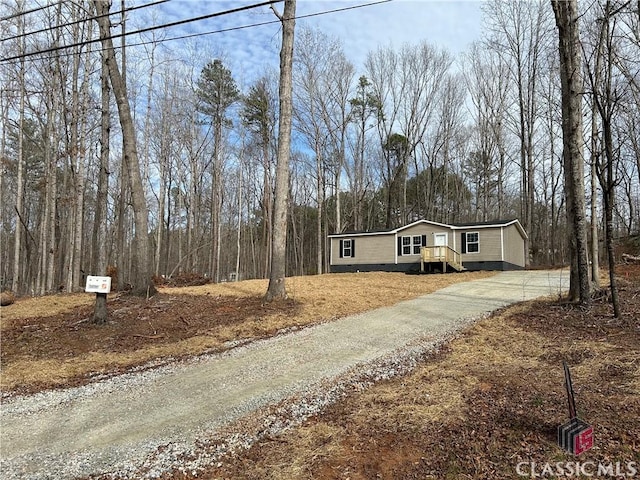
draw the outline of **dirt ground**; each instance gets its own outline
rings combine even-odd
[[[267,280],[257,280],[176,288],[161,288],[159,294],[147,300],[120,294],[110,295],[108,300],[109,322],[102,326],[93,324],[91,320],[95,296],[88,294],[62,295],[19,299],[15,304],[0,309],[0,333],[2,344],[0,355],[0,387],[3,393],[32,393],[41,389],[77,385],[144,365],[155,365],[178,358],[226,349],[236,344],[270,336],[284,330],[328,321],[429,293],[453,283],[481,278],[492,274],[485,272],[469,272],[461,274],[419,276],[380,272],[376,273],[340,274],[288,278],[287,283],[289,301],[264,305],[262,298],[267,287]]]
[[[215,467],[197,476],[206,479],[483,479],[558,478],[540,471],[545,464],[570,463],[611,466],[607,478],[633,478],[626,462],[634,462],[640,477],[640,266],[618,266],[623,319],[614,319],[606,295],[599,295],[589,311],[558,301],[537,301],[512,306],[472,326],[433,355],[426,356],[411,374],[375,384],[364,391],[354,391],[316,416],[277,437],[269,437],[232,456],[224,457]],[[293,279],[288,286],[292,299],[278,306],[262,305],[260,297],[267,283],[255,282],[162,290],[162,294],[148,302],[121,297],[110,299],[111,323],[97,328],[86,321],[92,310],[86,296],[52,297],[45,301],[59,302],[34,315],[30,301],[40,305],[46,300],[23,300],[2,311],[3,391],[33,391],[39,388],[83,382],[99,371],[110,373],[150,360],[226,348],[225,342],[234,338],[256,338],[299,325],[324,321],[432,291],[450,281],[472,279],[465,275],[408,276],[392,274],[329,275],[330,284],[323,284],[325,276]],[[594,448],[576,458],[556,445],[556,428],[567,420],[567,397],[563,382],[562,360],[571,367],[579,417],[594,426]],[[84,369],[50,380],[29,371],[44,364],[48,375],[71,364],[85,362]],[[192,478],[175,472],[165,479]]]

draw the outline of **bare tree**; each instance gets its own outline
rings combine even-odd
[[[279,122],[274,215],[272,256],[271,269],[268,289],[265,296],[265,301],[269,302],[287,298],[285,283],[286,267],[286,249],[289,183],[289,167],[291,139],[292,107],[292,73],[296,4],[296,0],[285,0],[283,14],[278,13],[272,4],[272,9],[282,24],[282,43],[280,55],[279,112]]]
[[[399,52],[395,52],[391,47],[381,48],[367,56],[366,65],[367,72],[372,84],[373,94],[381,108],[377,116],[377,124],[382,156],[385,188],[387,192],[388,200],[395,204],[387,206],[386,228],[404,223],[408,220],[407,197],[406,191],[409,174],[409,160],[414,156],[416,149],[425,139],[426,133],[435,112],[437,103],[445,88],[448,71],[453,61],[447,52],[423,42],[417,45],[404,45]],[[386,148],[395,133],[407,139],[402,147],[403,156],[397,157],[398,148]],[[399,159],[403,159],[404,165],[392,165]]]
[[[623,99],[622,93],[627,85],[617,85],[615,74],[617,56],[614,38],[617,27],[617,20],[616,16],[621,9],[608,0],[604,4],[601,18],[597,19],[596,24],[600,26],[594,51],[595,63],[592,70],[587,70],[592,92],[593,104],[598,114],[602,130],[602,137],[603,155],[597,154],[594,158],[595,172],[600,184],[603,194],[603,199],[605,227],[605,243],[609,267],[609,276],[612,301],[615,317],[620,318],[621,312],[615,270],[614,231],[613,219],[616,201],[615,190],[619,181],[616,170],[620,155],[615,151],[619,146],[614,145],[614,121]]]
[[[488,220],[493,214],[502,219],[505,211],[505,179],[507,159],[507,151],[505,130],[507,122],[508,94],[509,79],[507,66],[501,57],[490,50],[482,49],[481,44],[474,44],[466,58],[468,67],[465,76],[474,109],[472,113],[475,125],[474,152],[470,159],[475,165],[470,165],[475,172],[479,174],[480,197],[477,205],[480,216],[479,220]]]
[[[322,274],[324,267],[324,251],[325,233],[323,227],[326,216],[325,206],[327,193],[329,154],[329,146],[331,134],[330,127],[326,119],[326,106],[329,93],[325,87],[327,83],[325,79],[330,68],[334,51],[339,48],[336,40],[330,38],[318,30],[303,29],[299,36],[294,65],[293,80],[295,87],[295,97],[294,120],[296,130],[300,132],[308,147],[314,152],[315,160],[315,196],[317,213],[316,224],[316,274]]]
[[[578,9],[577,0],[552,0],[551,4],[554,12],[558,29],[561,85],[562,89],[562,119],[565,190],[567,201],[567,220],[570,234],[571,260],[571,276],[570,291],[572,298],[585,306],[591,303],[591,287],[589,275],[584,176],[582,109],[583,80],[582,75],[582,58],[579,41]]]
[[[98,179],[98,187],[96,199],[95,217],[92,248],[96,255],[95,272],[105,276],[107,267],[106,227],[107,223],[107,202],[109,166],[110,138],[110,97],[108,63],[106,54],[102,51],[101,80],[101,127],[100,150],[100,161]],[[108,316],[106,303],[107,298],[106,294],[97,293],[93,321],[99,324],[106,323]]]
[[[12,289],[15,293],[21,291],[21,272],[25,262],[23,261],[22,256],[23,212],[23,203],[24,181],[23,177],[24,169],[24,134],[25,112],[25,59],[21,56],[19,70],[19,91],[20,101],[19,110],[18,133],[17,172],[17,192],[15,202],[16,224],[15,228]],[[20,52],[25,53],[25,27],[24,16],[20,14],[19,19],[22,36],[20,42]],[[18,4],[18,11],[24,10],[24,0]]]
[[[335,42],[335,48],[332,48],[332,57],[325,74],[321,78],[322,88],[326,93],[321,96],[323,119],[329,135],[330,147],[329,166],[333,174],[333,190],[335,198],[335,232],[343,231],[341,193],[340,192],[342,175],[346,160],[347,129],[350,121],[349,100],[352,90],[352,85],[354,78],[354,66],[347,58],[340,42]]]
[[[507,0],[494,0],[486,4],[492,34],[488,40],[488,46],[504,57],[511,73],[511,80],[515,86],[515,99],[516,111],[513,116],[512,127],[519,140],[520,194],[520,216],[523,226],[529,235],[525,242],[525,248],[527,252],[526,263],[529,264],[531,247],[529,238],[537,238],[537,226],[533,221],[535,198],[536,123],[539,109],[538,94],[541,63],[548,38],[546,25],[548,12],[542,0],[537,0],[530,2],[514,2]]]
[[[96,13],[96,20],[99,24],[102,47],[106,54],[106,62],[108,66],[110,82],[115,96],[122,131],[124,147],[124,161],[126,165],[129,179],[134,212],[135,230],[134,238],[136,254],[135,270],[132,275],[132,294],[146,296],[154,295],[156,291],[152,278],[151,251],[148,224],[148,212],[137,152],[135,130],[125,85],[116,61],[111,34],[111,23],[108,15],[111,1],[92,0]]]
[[[545,127],[541,131],[547,148],[540,148],[539,152],[542,157],[540,169],[540,182],[542,201],[538,206],[536,220],[541,227],[537,229],[539,241],[536,242],[539,247],[538,261],[543,261],[548,264],[564,263],[565,241],[566,236],[561,234],[567,223],[561,220],[564,213],[564,198],[562,168],[562,150],[557,146],[562,140],[561,124],[562,120],[561,105],[557,102],[560,95],[560,80],[557,75],[558,69],[558,56],[556,51],[549,53],[543,77],[540,82],[541,86],[541,110],[543,114]]]

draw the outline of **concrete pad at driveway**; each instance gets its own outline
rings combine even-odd
[[[452,285],[434,293],[394,305],[261,341],[220,354],[145,372],[125,375],[87,386],[8,400],[2,405],[0,443],[3,478],[65,478],[118,471],[131,471],[160,446],[171,444],[192,449],[197,439],[213,433],[221,427],[254,410],[292,396],[321,381],[336,377],[358,365],[374,361],[422,337],[442,338],[465,325],[467,320],[481,316],[508,304],[541,296],[554,295],[568,288],[568,271],[520,271],[500,273],[490,278]]]

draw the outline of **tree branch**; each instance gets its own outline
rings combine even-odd
[[[284,21],[283,15],[279,13],[276,9],[274,4],[273,3],[269,5],[271,9],[276,16],[281,22]]]

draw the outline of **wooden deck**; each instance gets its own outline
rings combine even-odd
[[[448,267],[458,272],[466,270],[463,266],[460,253],[447,246],[429,246],[421,248],[421,272],[425,272],[427,264],[441,264],[441,270],[443,273],[447,272]]]

